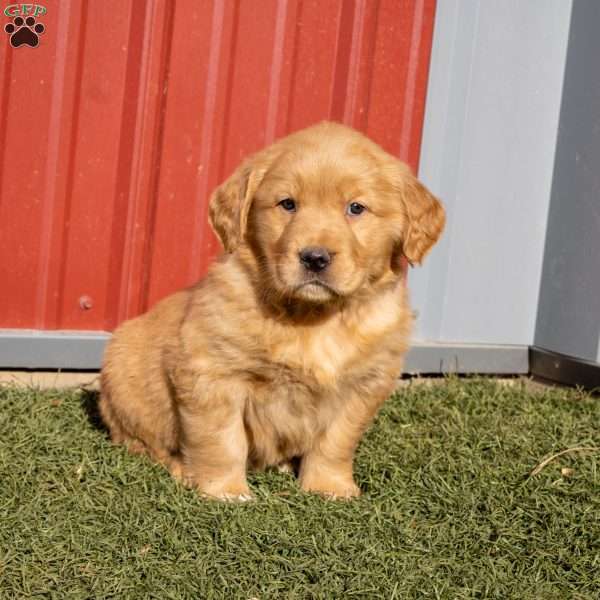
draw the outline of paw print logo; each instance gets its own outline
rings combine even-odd
[[[36,20],[32,15],[24,19],[20,16],[14,18],[12,23],[6,24],[4,29],[6,33],[10,35],[10,43],[12,47],[16,48],[23,45],[27,45],[31,47],[36,47],[39,42],[39,35],[44,33],[45,29],[44,25],[40,23],[36,23]]]

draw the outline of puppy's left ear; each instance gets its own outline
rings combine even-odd
[[[401,199],[405,214],[405,223],[402,242],[402,252],[411,264],[420,263],[442,234],[445,224],[445,211],[439,200],[431,194],[427,188],[422,184],[410,173],[405,172],[401,186]]]
[[[243,240],[246,230],[248,215],[254,195],[264,176],[266,169],[255,165],[251,158],[238,167],[230,177],[213,192],[209,204],[209,222],[213,230],[219,239],[226,253],[233,253]]]

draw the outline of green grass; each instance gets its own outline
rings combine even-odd
[[[413,385],[399,391],[387,404],[359,448],[355,471],[364,496],[353,502],[335,502],[300,493],[292,476],[273,472],[250,477],[257,500],[240,506],[206,501],[175,483],[162,469],[109,444],[105,434],[92,426],[84,409],[91,399],[84,393],[0,388],[0,598],[260,598],[416,598],[583,599],[600,598],[600,453],[569,454],[549,464],[539,475],[528,479],[528,474],[547,454],[578,445],[600,446],[600,400],[574,390],[554,389],[532,391],[521,382],[509,387],[490,380],[448,380],[432,386]],[[564,467],[574,470],[569,477],[560,473]]]

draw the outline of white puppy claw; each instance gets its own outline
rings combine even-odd
[[[225,493],[214,496],[206,496],[209,498],[224,502],[232,502],[230,503],[239,502],[247,502],[251,501],[255,499],[254,495],[250,494],[235,494]]]

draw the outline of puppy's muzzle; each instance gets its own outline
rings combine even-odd
[[[309,271],[317,273],[325,270],[330,264],[333,257],[325,247],[307,247],[299,252],[299,259],[301,264]]]

